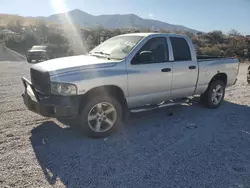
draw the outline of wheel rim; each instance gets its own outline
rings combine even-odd
[[[212,90],[212,94],[211,99],[213,104],[216,105],[220,103],[222,99],[224,91],[223,87],[220,85],[216,85],[216,87]]]
[[[107,131],[111,129],[115,123],[117,118],[117,112],[115,108],[112,104],[106,102],[102,102],[97,104],[89,111],[88,116],[88,124],[91,129],[96,132],[103,132]]]

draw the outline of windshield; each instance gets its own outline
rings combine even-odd
[[[91,51],[90,52],[91,55],[100,54],[107,55],[110,57],[108,58],[118,59],[122,59],[127,56],[130,52],[135,46],[143,37],[144,36],[116,36],[118,37],[114,37],[104,42],[95,48]]]
[[[34,46],[33,45],[32,50],[46,50],[46,46]]]

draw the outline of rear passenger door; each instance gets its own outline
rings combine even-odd
[[[193,57],[193,61],[192,58],[190,47],[186,39],[185,38],[177,37],[170,37],[173,55],[173,77],[171,91],[171,98],[173,99],[177,98],[190,96],[194,93],[196,85],[198,74],[198,67],[197,63],[196,58]]]

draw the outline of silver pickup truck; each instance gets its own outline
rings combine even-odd
[[[47,117],[66,118],[71,118],[78,119],[78,122],[88,136],[97,137],[103,137],[108,135],[119,128],[122,124],[123,118],[128,110],[137,110],[165,106],[176,100],[195,95],[201,95],[201,103],[210,108],[217,108],[222,103],[224,96],[226,87],[234,85],[236,83],[239,66],[239,61],[234,58],[208,57],[207,56],[197,57],[192,41],[186,36],[173,34],[147,33],[136,33],[134,34],[127,34],[114,37],[104,42],[92,50],[88,55],[84,55],[61,58],[50,60],[33,65],[30,70],[31,81],[25,78],[22,78],[25,89],[23,96],[24,102],[28,109],[32,111]]]

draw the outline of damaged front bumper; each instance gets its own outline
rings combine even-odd
[[[25,88],[24,92],[22,95],[24,103],[29,110],[46,117],[61,117],[72,118],[78,115],[78,97],[76,96],[62,96],[48,95],[44,95],[40,93],[37,91],[29,80],[23,77],[22,80],[23,84]]]

